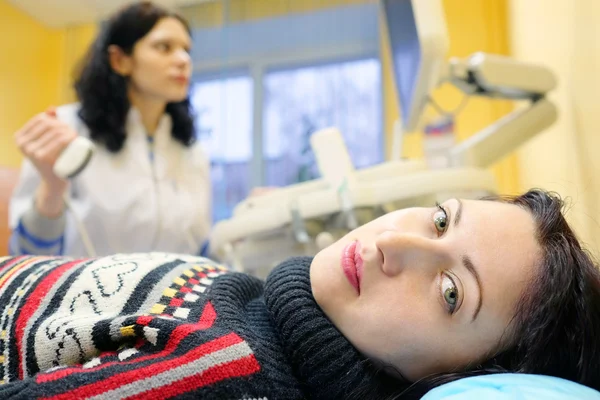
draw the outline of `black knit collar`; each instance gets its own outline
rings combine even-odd
[[[373,395],[382,388],[370,364],[333,325],[318,306],[312,295],[309,272],[312,258],[306,257],[298,257],[287,260],[272,271],[267,280],[265,290],[265,300],[274,322],[286,354],[296,375],[302,383],[309,398],[318,399],[337,399],[349,398],[349,394],[359,388]]]

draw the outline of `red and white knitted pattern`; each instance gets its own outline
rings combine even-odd
[[[228,271],[204,258],[154,253],[153,254],[123,255],[87,260],[44,257],[0,258],[0,383],[22,382],[19,393],[51,399],[92,398],[96,399],[137,398],[168,398],[211,386],[232,378],[249,376],[261,370],[250,346],[232,330],[214,327],[217,313],[208,296],[214,280]]]

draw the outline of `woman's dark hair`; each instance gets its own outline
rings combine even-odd
[[[130,105],[127,93],[127,79],[114,72],[109,61],[108,47],[114,44],[127,54],[131,54],[136,43],[151,31],[160,20],[167,17],[177,18],[190,33],[189,25],[182,17],[150,2],[139,2],[125,8],[110,19],[105,25],[87,54],[82,70],[75,84],[75,89],[81,105],[79,115],[90,130],[91,139],[105,146],[111,153],[120,151],[126,139],[125,124]],[[180,102],[167,104],[166,111],[172,118],[172,137],[186,146],[191,145],[195,139],[193,120],[189,99]]]
[[[600,271],[590,255],[584,250],[562,214],[563,202],[558,195],[534,188],[521,196],[485,199],[517,205],[531,213],[536,225],[536,238],[541,250],[541,257],[537,266],[538,270],[519,302],[515,312],[511,328],[513,340],[504,351],[490,357],[482,364],[464,371],[427,377],[409,386],[395,384],[388,378],[382,379],[381,374],[376,379],[384,388],[377,388],[393,399],[418,399],[435,387],[466,377],[498,373],[519,373],[549,375],[570,380],[600,391]]]

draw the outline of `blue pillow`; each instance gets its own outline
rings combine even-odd
[[[540,375],[514,374],[497,374],[466,378],[446,384],[432,390],[424,396],[421,400],[468,400],[475,399],[498,400],[538,400],[542,399],[555,400],[571,399],[576,400],[600,400],[600,392],[594,390],[573,382],[562,379]]]

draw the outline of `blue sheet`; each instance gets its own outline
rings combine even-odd
[[[539,400],[543,399],[550,400],[562,400],[566,399],[579,400],[600,400],[600,392],[570,381],[547,376],[520,374],[496,374],[491,375],[467,378],[443,385],[429,392],[422,400],[473,400],[477,399],[496,400]]]

